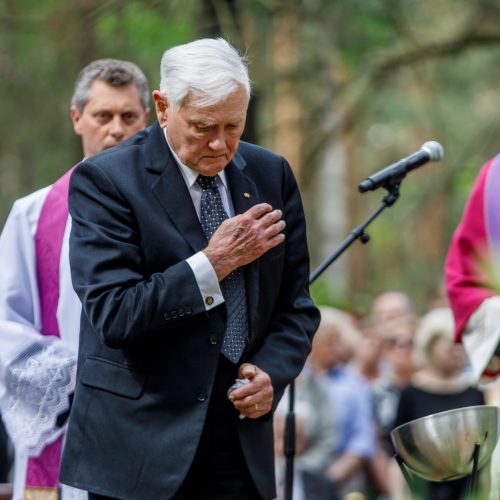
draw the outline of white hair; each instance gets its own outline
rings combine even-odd
[[[429,355],[430,349],[434,341],[438,338],[444,338],[453,342],[454,334],[454,319],[452,311],[449,307],[439,307],[431,310],[425,314],[422,318],[415,334],[415,350],[414,355],[418,364],[425,364],[429,362]]]
[[[161,75],[160,90],[167,98],[174,110],[178,110],[189,98],[194,98],[192,105],[202,108],[217,104],[224,100],[241,86],[250,98],[251,88],[246,58],[242,56],[225,40],[221,38],[216,39],[202,39],[168,49],[162,56],[160,71]]]
[[[139,92],[141,103],[144,109],[148,108],[149,92],[149,88],[147,79],[141,69],[134,63],[127,61],[115,59],[98,59],[89,64],[81,70],[75,84],[75,88],[71,103],[78,111],[81,114],[88,102],[90,89],[96,80],[102,81],[113,87],[118,88],[130,85],[135,85]]]
[[[335,328],[339,335],[341,340],[348,349],[354,352],[362,338],[362,334],[358,327],[355,324],[354,316],[342,310],[333,307],[325,306],[318,306],[321,314],[321,319],[318,331],[320,335],[329,331],[332,327]]]

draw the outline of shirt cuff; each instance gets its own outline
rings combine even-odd
[[[201,250],[186,260],[186,261],[191,268],[194,274],[196,280],[207,311],[225,302],[222,294],[217,276],[214,269],[206,255]]]

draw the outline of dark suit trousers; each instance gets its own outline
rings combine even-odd
[[[214,387],[208,410],[205,424],[197,451],[194,460],[182,485],[172,500],[262,500],[254,485],[245,462],[237,433],[236,425],[238,414],[227,397],[227,390],[234,382],[237,375],[237,367],[221,355],[219,360]],[[110,498],[89,493],[89,500],[113,500]]]
[[[245,462],[237,433],[236,425],[238,414],[227,397],[227,390],[234,382],[237,375],[237,367],[221,355],[219,361],[214,387],[203,432],[195,458],[184,482],[174,500],[231,500],[261,500],[261,496],[257,492]]]

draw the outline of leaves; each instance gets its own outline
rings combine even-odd
[[[128,0],[39,0],[1,0],[0,5],[0,97],[2,116],[0,123],[0,223],[5,219],[13,200],[53,181],[81,158],[81,148],[69,121],[69,103],[76,75],[92,58],[111,57],[134,60],[143,68],[153,89],[159,84],[159,61],[165,48],[203,36],[224,35],[249,56],[254,90],[248,133],[254,140],[291,158],[304,195],[314,267],[378,204],[384,192],[358,194],[357,185],[364,177],[414,151],[426,140],[438,140],[445,148],[445,158],[439,165],[430,165],[412,173],[403,183],[399,203],[382,215],[369,230],[373,240],[367,245],[356,245],[325,274],[322,296],[333,296],[357,309],[377,290],[392,287],[403,288],[422,305],[440,279],[449,238],[461,214],[470,186],[480,165],[497,152],[500,120],[497,110],[500,103],[499,77],[500,39],[498,32],[500,6],[493,0],[262,0]]]

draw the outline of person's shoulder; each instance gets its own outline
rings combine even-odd
[[[484,391],[480,388],[470,385],[466,390],[466,392],[473,398],[480,402],[477,404],[484,404],[485,399],[484,395]]]
[[[251,143],[243,141],[240,141],[238,149],[238,153],[242,155],[245,160],[252,159],[252,158],[259,159],[267,161],[283,162],[284,158],[280,155],[261,146]]]
[[[360,373],[356,367],[349,363],[342,366],[343,368],[344,376],[355,383],[364,386],[369,387],[369,383]]]
[[[246,142],[240,141],[238,149],[233,161],[234,164],[241,169],[244,169],[246,173],[257,181],[261,182],[265,180],[269,186],[279,186],[284,184],[291,185],[295,183],[293,171],[287,160],[282,156],[261,146]]]
[[[22,213],[28,215],[34,213],[38,213],[40,210],[46,197],[52,186],[53,185],[49,185],[39,189],[25,196],[20,198],[15,201],[12,208],[12,212],[17,212]]]
[[[42,202],[47,195],[53,184],[40,188],[33,192],[25,196],[20,198],[15,201],[14,206],[22,208],[26,208],[39,203]]]
[[[126,177],[135,169],[138,164],[146,162],[146,145],[151,130],[148,128],[137,133],[121,144],[96,154],[85,159],[77,166],[71,181],[72,185],[82,175],[85,177],[94,175],[99,172],[105,172],[106,177],[121,178]]]
[[[342,385],[344,389],[364,397],[367,393],[371,393],[371,388],[367,381],[353,367],[348,364],[344,364],[336,367],[332,370],[329,371],[329,376],[336,380],[336,384]]]
[[[33,235],[37,225],[38,219],[44,203],[51,186],[47,186],[18,199],[14,202],[2,231],[2,235],[8,234],[21,233],[25,231]]]
[[[105,150],[86,159],[83,163],[106,164],[114,161],[118,161],[124,157],[136,153],[141,150],[146,143],[149,136],[151,127],[150,127],[135,134],[121,144]]]

